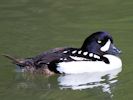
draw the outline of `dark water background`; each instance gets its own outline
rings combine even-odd
[[[67,46],[80,47],[84,39],[85,38],[92,33],[98,31],[108,31],[114,38],[116,44],[123,52],[121,56],[123,63],[123,67],[122,72],[118,75],[116,83],[111,85],[111,96],[109,93],[103,92],[101,86],[82,90],[60,89],[58,82],[59,75],[49,77],[38,75],[29,75],[15,72],[15,66],[11,64],[8,60],[1,56],[0,57],[0,100],[132,100],[133,98],[133,52],[132,54],[133,48],[133,11],[133,0],[99,0],[79,0],[81,1],[73,0],[0,0],[0,53],[6,53],[14,55],[18,57],[30,57],[38,54],[46,50],[57,47]]]

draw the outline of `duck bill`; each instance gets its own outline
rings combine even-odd
[[[115,45],[111,44],[109,50],[108,49],[107,54],[111,54],[117,56],[119,56],[120,55],[122,51],[114,46]]]

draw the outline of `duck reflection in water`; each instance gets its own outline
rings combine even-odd
[[[118,74],[121,72],[122,68],[118,68],[120,69],[111,70],[113,71],[103,72],[99,72],[89,73],[75,74],[71,74],[61,75],[58,79],[59,84],[60,88],[60,89],[64,89],[68,88],[74,90],[80,90],[87,89],[91,88],[90,89],[98,87],[101,87],[103,92],[110,94],[110,96],[114,96],[113,95],[111,91],[114,84],[118,81],[117,78]]]
[[[116,89],[117,84],[118,80],[118,76],[119,74],[122,70],[122,68],[119,68],[114,70],[106,72],[96,72],[90,73],[72,74],[64,74],[52,76],[46,76],[34,74],[19,73],[15,74],[17,75],[16,78],[17,88],[23,89],[21,88],[36,90],[43,90],[45,94],[45,92],[49,92],[49,90],[53,90],[58,93],[59,91],[66,90],[63,92],[69,92],[69,89],[75,93],[77,91],[82,90],[84,94],[84,90],[91,91],[95,91],[97,93],[98,90],[98,94],[101,93],[104,95],[109,96],[109,98],[112,98]],[[68,91],[66,91],[67,89]]]

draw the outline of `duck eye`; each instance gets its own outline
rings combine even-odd
[[[100,44],[103,42],[100,40],[96,41]]]

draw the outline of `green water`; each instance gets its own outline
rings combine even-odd
[[[44,51],[52,48],[66,46],[70,46],[79,47],[87,36],[94,32],[101,30],[110,32],[114,38],[116,44],[123,52],[121,56],[123,63],[123,67],[122,72],[118,75],[116,83],[111,85],[111,94],[102,91],[101,86],[97,87],[80,90],[65,89],[61,89],[58,81],[59,75],[49,77],[38,75],[33,76],[15,72],[15,66],[11,64],[8,60],[1,56],[0,57],[0,100],[133,100],[133,78],[133,64],[132,55],[133,45],[132,47],[133,39],[133,4],[133,0],[99,0],[61,0],[0,0],[0,53],[6,53],[14,55],[18,57],[30,57],[38,54]]]

